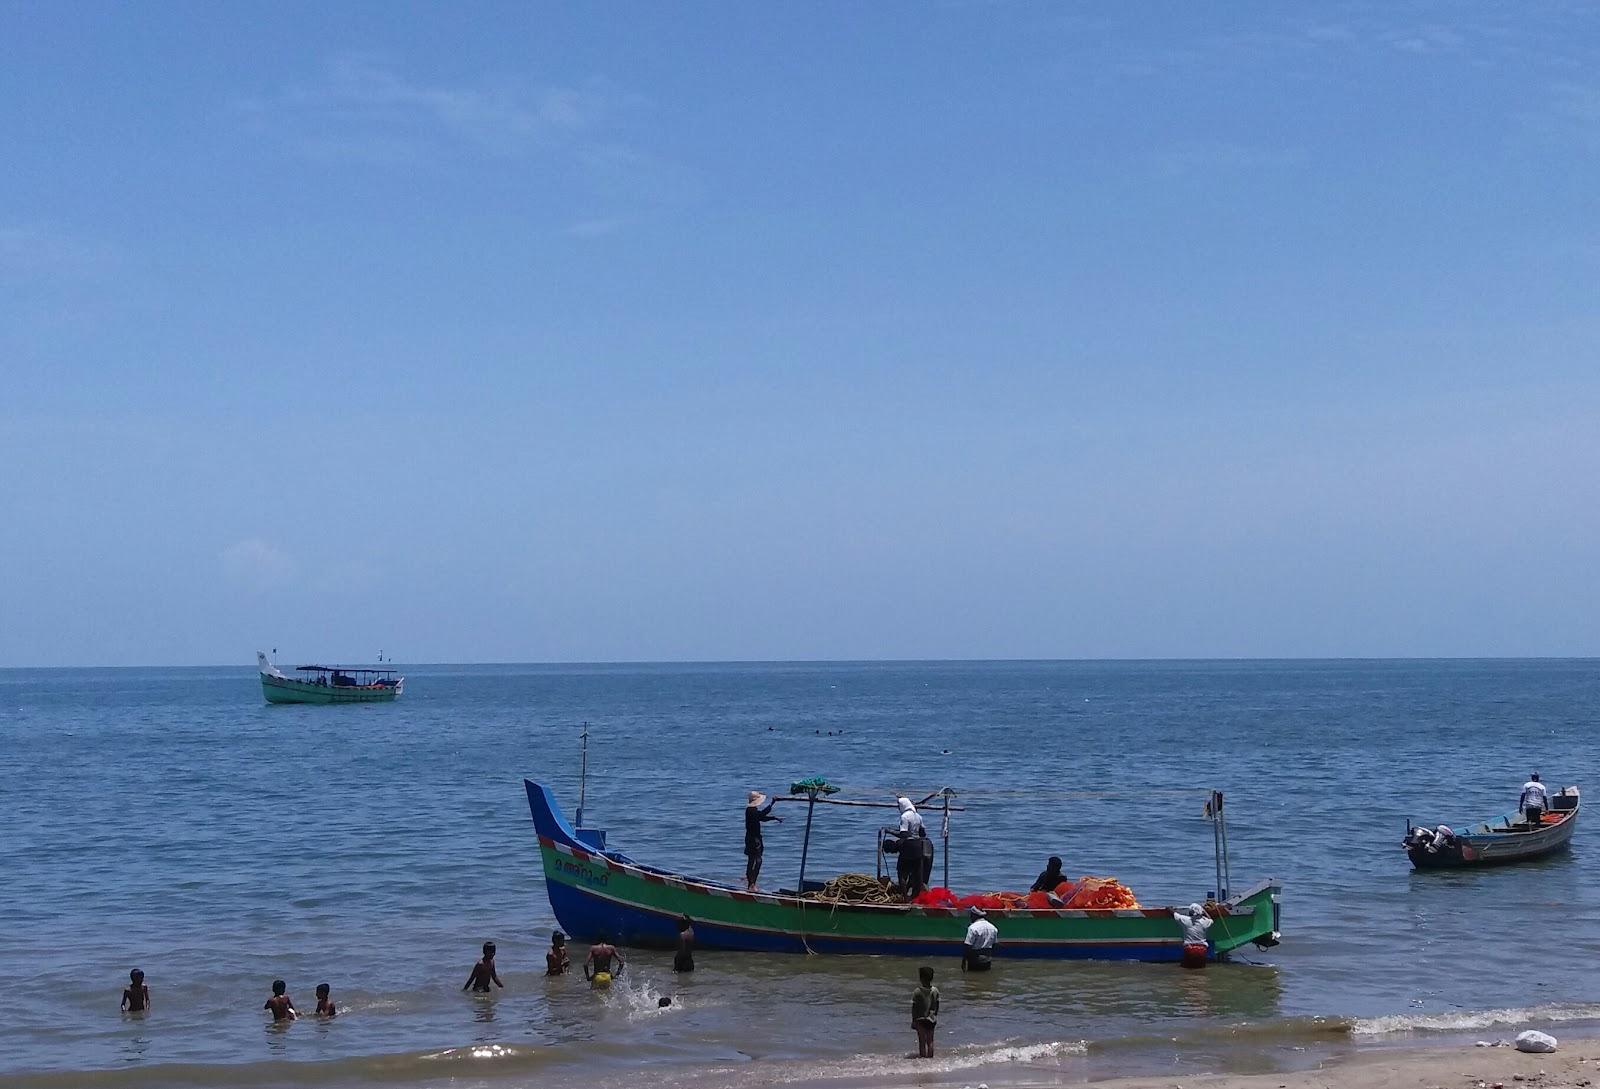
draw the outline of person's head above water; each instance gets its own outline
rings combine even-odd
[[[559,929],[552,933],[551,941],[553,946],[563,946],[566,941],[566,936]]]
[[[484,943],[482,947],[482,954],[485,959],[492,959],[496,954],[496,946],[494,942],[490,941]]]
[[[315,989],[315,996],[320,1000],[324,1000],[328,998],[331,989],[329,983],[319,983]]]
[[[1052,872],[1059,872],[1063,864],[1062,859],[1057,856],[1050,856],[1047,861],[1047,869]]]
[[[658,1008],[663,1008],[670,1007],[672,1003],[671,997],[663,996],[658,999]]]
[[[280,996],[286,994],[286,983],[283,979],[273,980],[272,987],[273,996]]]
[[[1540,782],[1540,777],[1539,773],[1535,772],[1531,774],[1531,782]]]
[[[130,971],[130,979],[132,983],[136,985],[142,983],[144,976],[144,972],[136,967]]]
[[[931,985],[934,978],[934,969],[930,966],[924,966],[919,969],[919,978],[923,985]]]

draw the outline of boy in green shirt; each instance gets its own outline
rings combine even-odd
[[[919,969],[920,985],[914,990],[912,998],[912,1022],[918,1038],[918,1056],[931,1058],[934,1054],[934,1036],[940,1005],[939,990],[933,986],[934,970],[929,965]]]

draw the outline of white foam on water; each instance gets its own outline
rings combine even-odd
[[[476,1044],[468,1046],[446,1049],[442,1051],[423,1054],[420,1058],[429,1061],[456,1063],[461,1062],[504,1059],[516,1057],[525,1053],[522,1049],[500,1044]]]
[[[1600,1020],[1600,1005],[1556,1005],[1426,1014],[1398,1014],[1356,1020],[1350,1029],[1353,1036],[1377,1036],[1419,1032],[1447,1032],[1472,1030],[1500,1025],[1511,1026],[1537,1022],[1563,1022],[1585,1020]]]
[[[970,1045],[939,1051],[933,1059],[902,1056],[865,1055],[808,1065],[804,1069],[774,1077],[774,1082],[816,1081],[894,1076],[921,1073],[946,1073],[992,1065],[1036,1062],[1055,1058],[1086,1055],[1088,1048],[1087,1040],[1027,1044],[1003,1042],[985,1045]]]
[[[605,999],[607,1005],[624,1011],[631,1022],[677,1013],[687,1007],[681,996],[657,990],[648,980],[636,983],[619,981],[614,983],[606,990]],[[671,998],[671,1005],[662,1008],[659,1003],[663,996]]]

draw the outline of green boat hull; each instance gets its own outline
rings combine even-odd
[[[261,673],[261,682],[266,701],[270,703],[315,704],[393,702],[400,694],[402,686],[343,686],[319,685],[288,678],[276,678]]]
[[[779,894],[752,893],[731,886],[684,877],[638,864],[614,851],[597,853],[568,825],[545,787],[525,780],[536,829],[549,900],[561,926],[578,940],[607,939],[630,946],[672,948],[679,917],[692,918],[699,947],[751,951],[959,957],[968,921],[965,911],[901,904],[832,905]],[[999,958],[1100,959],[1178,962],[1183,957],[1184,937],[1170,907],[1129,910],[1018,909],[988,913],[1000,931]],[[1211,956],[1222,956],[1249,943],[1277,945],[1281,885],[1268,880],[1224,903],[1209,933]]]

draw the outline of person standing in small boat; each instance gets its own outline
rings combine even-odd
[[[1548,806],[1548,790],[1541,781],[1539,773],[1535,772],[1523,787],[1518,806],[1522,811],[1530,828],[1535,830],[1540,827],[1544,813]]]
[[[761,791],[751,790],[748,795],[747,805],[745,809],[745,835],[744,852],[747,857],[746,877],[748,891],[756,891],[764,851],[764,842],[761,824],[770,821],[782,822],[782,818],[771,813],[774,803]]]

